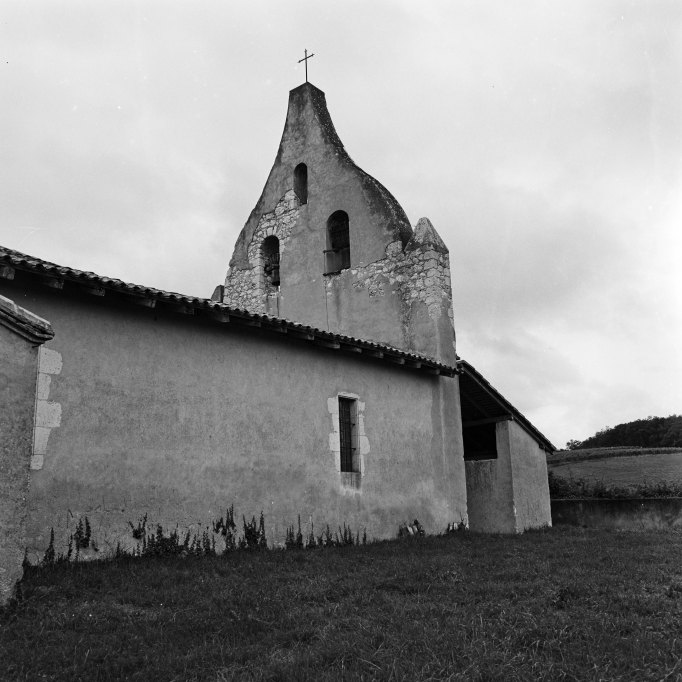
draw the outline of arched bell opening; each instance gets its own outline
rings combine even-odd
[[[350,248],[349,217],[347,213],[341,209],[331,214],[327,222],[327,248],[325,251],[325,274],[341,271],[350,267]]]
[[[296,166],[294,172],[294,191],[301,205],[307,204],[308,192],[308,173],[306,164],[301,163]]]
[[[262,245],[262,249],[263,271],[266,285],[273,287],[280,287],[280,255],[279,240],[276,236],[272,235],[265,238]]]

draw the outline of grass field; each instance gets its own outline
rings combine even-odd
[[[643,454],[602,458],[589,458],[582,461],[554,464],[548,461],[548,469],[557,476],[568,479],[584,479],[590,482],[602,481],[608,485],[626,486],[635,485],[642,483],[653,484],[660,482],[674,482],[682,484],[682,451],[666,452],[655,454]]]
[[[511,537],[456,533],[449,536],[378,543],[365,546],[306,551],[235,552],[226,557],[125,559],[105,564],[83,564],[31,571],[22,584],[23,600],[0,612],[0,674],[3,680],[362,680],[673,680],[682,678],[682,533],[621,533],[558,528]]]
[[[629,456],[643,456],[655,454],[677,454],[682,456],[682,448],[669,447],[647,448],[627,446],[621,446],[617,447],[589,448],[586,449],[568,450],[557,451],[547,456],[548,464],[553,465],[571,462]]]

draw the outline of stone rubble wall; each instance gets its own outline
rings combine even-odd
[[[236,308],[245,309],[252,313],[263,314],[267,313],[266,304],[267,296],[276,290],[266,280],[264,273],[264,264],[262,254],[262,244],[266,237],[273,235],[279,239],[280,257],[285,250],[293,227],[298,219],[300,202],[292,188],[280,200],[273,211],[262,215],[247,249],[247,253],[250,266],[248,269],[229,270],[226,277],[223,303]]]
[[[448,253],[433,247],[430,243],[417,244],[416,248],[404,249],[400,240],[394,240],[385,248],[385,258],[359,267],[351,267],[352,285],[355,289],[366,289],[370,298],[385,296],[385,288],[394,288],[399,292],[401,313],[406,348],[410,348],[412,309],[417,302],[426,305],[430,319],[436,323],[446,314],[455,339],[449,259]],[[268,283],[264,273],[264,264],[262,254],[262,242],[270,235],[276,236],[280,243],[280,256],[285,250],[293,228],[299,216],[299,202],[292,188],[277,203],[274,211],[262,215],[247,249],[247,254],[250,267],[246,269],[229,269],[226,279],[223,302],[233,307],[245,309],[252,313],[267,314],[272,307],[267,301],[277,290]],[[327,296],[332,297],[345,272],[326,276],[325,281]]]
[[[394,241],[386,247],[386,258],[361,267],[352,268],[353,287],[367,289],[370,298],[385,295],[385,287],[397,284],[401,295],[401,301],[405,316],[409,318],[409,310],[413,303],[419,301],[427,306],[430,319],[436,321],[443,313],[447,314],[454,331],[449,255],[428,247],[404,252],[400,241]],[[328,277],[326,282],[328,295],[330,295],[338,275]]]

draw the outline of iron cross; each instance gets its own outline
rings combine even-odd
[[[310,55],[307,54],[307,49],[304,50],[305,57],[300,60],[298,60],[298,63],[305,62],[305,71],[306,83],[308,82],[307,69],[307,60],[315,56],[314,53]]]

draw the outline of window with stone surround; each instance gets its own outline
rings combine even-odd
[[[266,285],[270,285],[273,287],[279,287],[280,283],[280,258],[279,241],[276,236],[272,235],[264,239],[262,247],[263,271]]]
[[[331,215],[327,222],[327,248],[325,251],[325,274],[329,274],[337,272],[350,267],[350,250],[349,217],[345,211],[339,210]]]
[[[358,451],[357,424],[357,400],[351,398],[339,396],[338,400],[339,404],[339,428],[340,450],[340,468],[341,472],[360,472]]]
[[[307,204],[308,192],[308,173],[306,164],[301,163],[296,166],[294,172],[294,191],[301,205]]]

